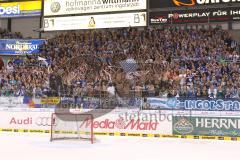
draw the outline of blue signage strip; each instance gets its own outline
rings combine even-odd
[[[37,39],[25,40],[8,39],[4,40],[0,40],[0,55],[16,55],[33,54],[38,54],[40,51],[41,46],[44,44],[45,40],[40,39],[42,40]]]
[[[147,102],[149,105],[149,109],[169,110],[186,110],[205,111],[240,111],[240,100],[238,99],[196,99],[178,98],[149,98],[148,97]]]

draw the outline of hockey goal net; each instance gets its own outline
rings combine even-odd
[[[94,142],[93,131],[93,115],[91,114],[81,114],[63,113],[53,113],[51,119],[51,141],[58,140],[76,139],[81,140],[86,140],[91,142],[92,143]],[[87,123],[87,125],[82,125],[85,123]]]

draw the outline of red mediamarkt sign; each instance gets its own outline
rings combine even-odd
[[[93,124],[93,128],[108,129],[120,129],[137,130],[153,130],[153,131],[157,130],[157,125],[158,127],[159,123],[155,121],[143,122],[138,119],[138,120],[133,119],[127,122],[125,122],[125,120],[121,118],[118,119],[114,121],[109,119],[107,119],[99,121],[98,120],[94,120]],[[80,126],[81,127],[89,128],[91,124],[90,118],[89,120],[88,118],[84,120]]]
[[[156,131],[159,124],[159,122],[155,121],[142,121],[139,119],[133,119],[126,121],[122,118],[119,118],[115,120],[113,120],[106,118],[108,119],[100,120],[94,120],[93,123],[93,128],[98,129],[117,129],[130,130],[149,131]],[[33,125],[33,120],[33,118],[32,117],[20,118],[12,117],[9,122],[9,124],[14,125]],[[85,120],[80,123],[80,127],[89,128],[91,124],[91,119],[87,118]],[[41,124],[36,124],[39,126],[50,126],[50,122],[49,122],[45,120],[40,122],[42,123]],[[40,118],[49,118],[50,120],[50,117],[37,117]],[[34,123],[38,123],[36,118],[35,121],[37,122],[34,122]]]

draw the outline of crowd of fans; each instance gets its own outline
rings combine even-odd
[[[42,96],[52,94],[60,96],[62,94],[71,96],[103,94],[107,91],[114,94],[115,90],[118,95],[125,96],[132,95],[136,96],[169,97],[208,98],[240,98],[240,56],[237,43],[234,41],[229,33],[218,27],[216,28],[193,30],[195,29],[181,30],[175,28],[159,29],[152,28],[144,29],[129,28],[109,30],[93,30],[81,32],[71,32],[59,35],[52,39],[49,39],[41,49],[41,54],[33,56],[16,57],[10,60],[7,65],[0,70],[0,87],[1,95],[27,95]]]
[[[0,28],[0,39],[14,39],[12,38],[17,39],[22,39],[23,37],[21,33],[19,32],[11,32],[5,29]]]

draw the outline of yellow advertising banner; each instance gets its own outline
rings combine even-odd
[[[41,100],[41,104],[55,105],[60,103],[60,98],[58,97],[50,97],[46,98],[42,98]]]
[[[22,2],[0,2],[0,18],[11,17],[15,17],[32,16],[39,16],[41,15],[42,3],[41,1],[26,1]]]

